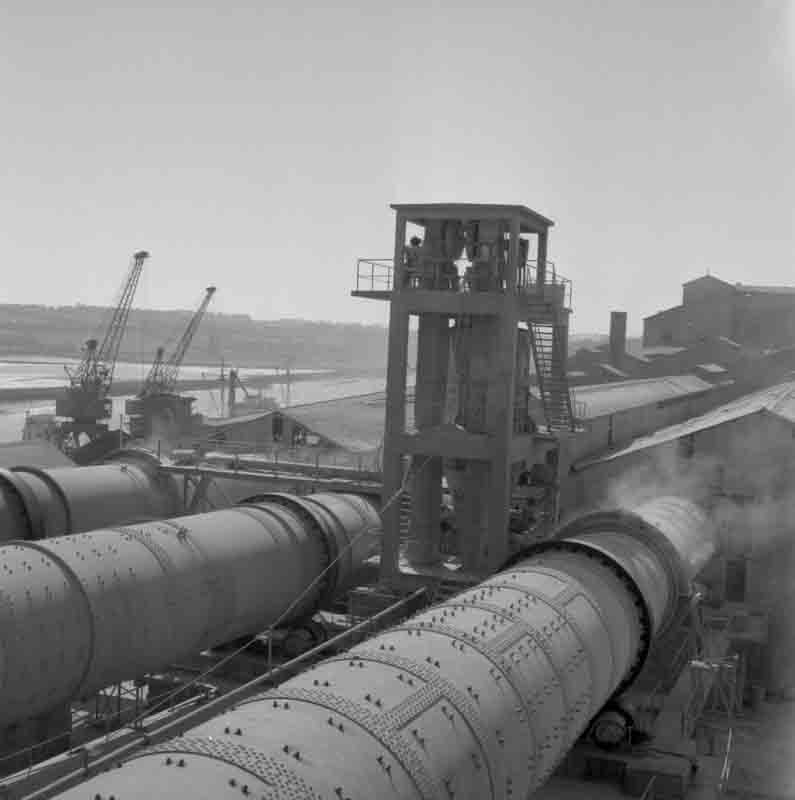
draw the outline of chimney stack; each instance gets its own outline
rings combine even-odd
[[[622,369],[626,351],[626,340],[627,312],[619,311],[612,311],[610,319],[609,346],[609,352],[610,364],[617,369]]]

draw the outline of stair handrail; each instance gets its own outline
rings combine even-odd
[[[520,292],[537,292],[540,286],[562,287],[563,293],[563,306],[571,309],[572,295],[572,281],[559,273],[558,274],[555,262],[550,260],[545,260],[545,281],[540,285],[538,281],[538,259],[528,259],[520,270],[517,280],[517,287]]]

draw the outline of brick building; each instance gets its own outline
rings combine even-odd
[[[742,284],[732,284],[710,275],[706,275],[683,284],[683,299],[680,305],[664,310],[644,319],[643,343],[645,347],[668,346],[687,346],[705,338],[724,337],[745,346],[764,348],[785,346],[795,338],[795,287],[773,287]]]

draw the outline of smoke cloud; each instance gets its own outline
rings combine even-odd
[[[795,568],[795,431],[783,420],[763,411],[698,432],[692,440],[684,439],[646,451],[644,456],[635,456],[622,472],[607,484],[605,499],[608,504],[629,509],[653,498],[665,495],[677,495],[697,503],[711,516],[717,527],[719,548],[729,557],[747,557],[746,602],[753,608],[769,614],[768,642],[764,680],[769,690],[776,692],[790,692],[795,683]]]
[[[650,450],[640,460],[635,460],[618,476],[607,484],[606,499],[609,505],[631,508],[655,497],[670,494],[687,498],[712,513],[723,535],[729,537],[732,550],[762,552],[788,536],[795,525],[795,470],[793,466],[793,434],[786,423],[763,412],[748,416]]]

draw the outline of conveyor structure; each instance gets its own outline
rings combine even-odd
[[[180,495],[175,477],[160,472],[158,460],[145,450],[119,451],[112,462],[94,466],[45,469],[29,466],[21,466],[0,470],[0,542],[12,540],[36,540],[86,531],[116,524],[177,516],[183,510]]]
[[[715,539],[709,522],[696,507],[680,499],[662,498],[630,511],[601,511],[586,515],[563,527],[555,538],[518,555],[490,579],[329,660],[171,740],[142,751],[122,765],[58,795],[73,800],[89,798],[147,800],[153,797],[228,798],[244,796],[274,800],[317,798],[348,800],[520,800],[540,786],[606,703],[631,684],[645,661],[651,642],[666,629],[690,591],[691,582],[713,553]],[[248,567],[243,561],[238,594],[262,591],[264,562]],[[137,613],[142,616],[167,606],[165,598],[156,597]]]

